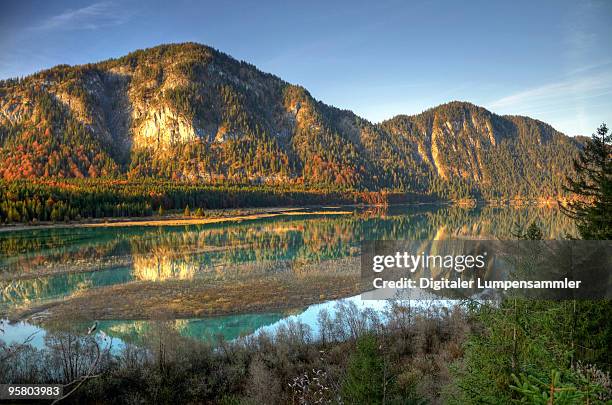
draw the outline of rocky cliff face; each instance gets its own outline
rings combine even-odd
[[[534,194],[539,186],[550,190],[560,190],[565,179],[571,170],[571,162],[581,143],[565,136],[545,123],[525,117],[496,115],[482,108],[468,103],[452,102],[411,117],[404,116],[396,117],[380,124],[386,131],[408,138],[418,151],[416,159],[424,164],[429,172],[446,181],[461,181],[508,195],[515,193]],[[544,184],[553,185],[550,189]]]
[[[218,180],[294,182],[343,187],[390,188],[420,192],[506,194],[544,192],[552,195],[558,191],[579,144],[543,123],[524,117],[502,117],[468,103],[455,102],[439,106],[414,116],[400,116],[376,125],[353,114],[324,104],[314,99],[307,91],[210,48],[195,43],[162,46],[132,53],[121,58],[83,66],[59,66],[22,79],[0,82],[0,178],[45,177],[152,176],[204,181]]]

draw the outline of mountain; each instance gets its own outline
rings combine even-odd
[[[135,51],[121,58],[80,66],[57,66],[22,79],[11,79],[0,82],[0,178],[107,177],[143,178],[152,177],[205,182],[304,183],[309,186],[366,189],[391,189],[458,197],[469,195],[491,198],[516,195],[559,195],[565,175],[571,171],[571,161],[581,144],[544,123],[527,117],[498,115],[470,103],[451,102],[412,116],[398,116],[376,125],[348,111],[329,106],[313,98],[308,91],[211,48],[193,42]]]

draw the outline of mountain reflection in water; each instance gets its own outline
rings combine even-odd
[[[552,239],[575,233],[572,222],[554,209],[529,207],[520,209],[481,207],[473,209],[431,205],[393,206],[385,210],[373,210],[351,207],[353,215],[287,216],[231,223],[186,226],[40,229],[0,234],[0,310],[8,315],[14,310],[85,293],[90,289],[121,285],[136,281],[167,283],[179,280],[206,283],[221,283],[257,277],[273,276],[279,272],[289,272],[295,278],[310,264],[359,256],[361,240],[426,240],[477,237],[495,239],[509,239],[517,225],[526,226],[534,220],[538,222],[547,238]],[[174,327],[184,335],[193,337],[212,336],[219,332],[229,339],[285,319],[286,313],[271,313],[255,315],[240,314],[204,319],[176,320]],[[109,321],[101,321],[100,328],[127,340],[135,339],[143,333],[148,321]]]

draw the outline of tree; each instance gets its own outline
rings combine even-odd
[[[571,202],[566,207],[562,206],[564,212],[576,220],[577,226],[582,238],[589,240],[605,240],[612,239],[612,133],[608,133],[608,127],[603,123],[586,143],[578,158],[574,160],[574,168],[576,172],[576,180],[568,176],[565,189],[576,196],[576,200]]]
[[[571,202],[567,207],[560,206],[566,214],[575,219],[581,238],[588,240],[612,240],[612,133],[609,133],[606,124],[602,124],[587,142],[583,150],[574,162],[574,166],[576,173],[576,179],[568,178],[565,188],[576,196],[576,201]],[[609,370],[612,354],[606,345],[612,340],[612,300],[585,300],[577,303],[576,313],[580,315],[583,322],[575,339],[581,342],[581,347],[585,349],[584,359],[597,364]]]
[[[383,401],[383,386],[384,364],[383,359],[379,351],[375,337],[371,335],[365,335],[357,341],[357,350],[351,357],[345,380],[342,387],[343,397],[347,403],[356,404],[381,404]]]
[[[562,374],[556,370],[552,370],[549,378],[545,379],[539,376],[521,374],[520,377],[513,375],[514,383],[511,388],[518,393],[520,398],[518,402],[523,403],[549,405],[547,404],[566,405],[570,405],[584,403],[588,404],[593,402],[598,403],[598,394],[603,391],[601,387],[588,381],[584,381],[579,385],[566,381],[562,381]],[[580,373],[573,372],[569,375],[578,377]]]
[[[184,212],[184,216],[191,216],[191,214],[190,209],[188,204],[185,208]]]
[[[57,207],[54,206],[52,211],[51,214],[51,218],[50,218],[52,222],[55,222],[59,220],[61,215]]]
[[[526,231],[522,231],[522,227],[518,227],[516,231],[512,235],[522,240],[540,240],[544,239],[542,230],[534,220],[529,226]]]

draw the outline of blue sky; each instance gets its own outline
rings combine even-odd
[[[0,6],[0,78],[21,76],[59,64],[81,64],[123,55],[133,50],[173,42],[195,41],[212,46],[291,82],[303,85],[318,99],[341,108],[350,109],[375,123],[399,114],[413,114],[451,100],[467,100],[501,114],[521,114],[543,120],[569,135],[590,135],[602,121],[612,125],[612,1],[602,0],[580,1],[324,1],[291,2],[241,1],[223,2],[177,0],[141,2],[110,0],[87,2],[63,1],[4,1]]]

